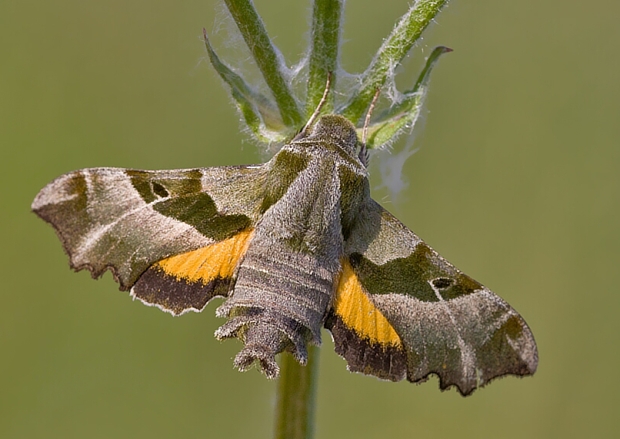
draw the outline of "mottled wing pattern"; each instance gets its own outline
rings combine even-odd
[[[345,249],[346,256],[333,307],[325,325],[333,334],[337,352],[347,360],[349,369],[395,381],[405,378],[412,382],[423,382],[432,374],[438,375],[442,390],[454,385],[465,396],[497,377],[510,374],[522,376],[534,373],[538,360],[536,344],[529,328],[519,314],[504,301],[489,290],[451,265],[388,212],[371,200],[362,211]]]
[[[251,239],[253,227],[259,216],[260,193],[255,189],[261,184],[262,167],[227,167],[164,171],[146,171],[112,168],[97,168],[80,170],[61,176],[41,190],[32,204],[33,211],[54,227],[75,270],[87,269],[97,278],[109,269],[124,291],[132,288],[132,295],[177,315],[187,309],[200,310],[213,295],[225,295],[235,267]]]

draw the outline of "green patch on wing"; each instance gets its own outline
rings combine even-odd
[[[520,376],[533,374],[536,369],[537,356],[535,350],[535,344],[533,352],[527,352],[523,346],[526,340],[534,345],[533,337],[520,316],[516,315],[512,315],[481,345],[477,352],[478,357],[484,360],[479,363],[480,377],[485,383],[495,377],[509,374],[522,375]],[[515,346],[521,346],[521,348],[514,348],[511,342],[514,342]]]
[[[47,222],[53,225],[59,236],[67,253],[71,254],[77,246],[81,243],[83,231],[88,230],[92,222],[87,210],[88,202],[86,177],[79,171],[61,177],[48,185],[48,187],[54,187],[55,191],[54,194],[46,194],[50,198],[54,197],[52,200],[49,199],[35,210],[38,215]],[[65,220],[69,212],[70,214],[70,221]],[[55,197],[58,197],[61,201],[56,201]]]
[[[280,151],[275,157],[267,178],[265,189],[265,195],[261,204],[260,209],[261,214],[267,211],[273,205],[284,196],[293,182],[304,169],[308,166],[309,160],[309,156],[294,153],[289,151]]]
[[[368,181],[365,175],[361,175],[350,168],[346,166],[339,166],[338,170],[338,174],[341,191],[340,195],[341,215],[342,232],[345,240],[349,238],[350,234],[358,215],[359,207],[362,203],[363,198],[369,193]]]
[[[429,302],[439,302],[440,298],[428,282],[440,278],[439,282],[434,283],[435,287],[444,300],[450,300],[473,293],[482,287],[478,282],[450,267],[445,262],[442,264],[432,249],[423,243],[419,243],[409,257],[393,259],[381,265],[375,264],[359,253],[353,253],[350,257],[351,264],[366,290],[373,294],[400,294],[412,296],[422,301]]]
[[[248,228],[251,224],[250,218],[244,215],[219,215],[216,205],[210,196],[205,193],[199,193],[171,199],[160,202],[153,205],[153,209],[164,215],[174,218],[192,226],[204,235],[218,241],[225,239],[244,229]]]
[[[209,194],[203,192],[201,180],[203,174],[198,170],[189,170],[181,173],[182,178],[163,178],[154,179],[152,173],[142,171],[128,170],[127,174],[130,178],[133,186],[146,203],[151,203],[154,210],[166,216],[176,219],[192,226],[202,234],[217,241],[225,239],[244,229],[248,228],[251,224],[250,218],[245,215],[224,215],[219,213],[215,203]]]
[[[130,177],[131,182],[133,186],[147,204],[162,198],[180,196],[194,193],[198,193],[202,191],[202,185],[201,180],[203,176],[200,170],[196,169],[191,170],[175,171],[175,178],[167,178],[162,175],[154,178],[157,174],[148,171],[134,170],[126,170],[126,174]]]

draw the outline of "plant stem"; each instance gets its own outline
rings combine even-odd
[[[341,21],[341,17],[344,4],[344,0],[314,0],[311,39],[311,50],[309,60],[309,70],[306,105],[306,118],[310,117],[319,104],[325,90],[327,79],[331,72],[331,86],[332,90],[336,88]],[[329,93],[327,101],[323,108],[325,113],[331,112],[333,108],[333,93]]]
[[[309,345],[307,366],[301,366],[292,355],[285,353],[281,354],[282,361],[277,393],[274,439],[311,439],[314,433],[313,426],[316,379],[318,371],[318,365],[319,347]]]
[[[284,122],[288,126],[297,126],[301,124],[302,117],[285,77],[285,67],[281,55],[272,43],[265,29],[263,22],[255,9],[251,0],[225,0],[228,9],[236,23],[262,74],[267,84],[272,91]]]

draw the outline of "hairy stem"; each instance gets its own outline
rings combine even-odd
[[[252,0],[225,0],[226,5],[236,23],[262,74],[274,97],[284,123],[289,127],[301,125],[302,117],[294,97],[285,78],[285,66],[281,55],[272,43],[261,19],[253,5]]]
[[[309,117],[315,110],[319,104],[325,89],[328,77],[331,72],[331,88],[335,89],[336,85],[342,9],[344,5],[344,0],[315,0],[313,10],[311,41],[311,49],[309,61],[309,73],[307,89],[306,110],[306,116]],[[325,112],[331,112],[333,108],[333,93],[330,93],[324,108]]]

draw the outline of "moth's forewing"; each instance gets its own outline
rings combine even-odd
[[[40,191],[32,205],[33,211],[54,227],[70,259],[71,267],[77,270],[89,269],[94,277],[99,277],[109,268],[124,291],[130,289],[147,269],[157,262],[172,256],[211,246],[252,228],[257,219],[259,198],[255,193],[261,179],[261,167],[224,167],[171,171],[141,171],[112,168],[98,168],[79,170],[59,177]],[[234,193],[235,203],[230,201]]]
[[[393,380],[405,378],[413,382],[425,381],[430,374],[438,374],[442,390],[455,385],[463,395],[468,395],[476,388],[484,385],[494,378],[509,374],[521,376],[535,373],[538,359],[536,346],[532,333],[521,316],[504,301],[483,286],[455,268],[428,246],[390,214],[373,201],[369,201],[347,243],[346,254],[355,278],[371,305],[352,313],[348,304],[350,293],[342,282],[338,289],[334,309],[326,324],[333,333],[337,351],[346,358],[351,369]],[[391,329],[375,330],[373,326],[386,327],[386,321]]]

